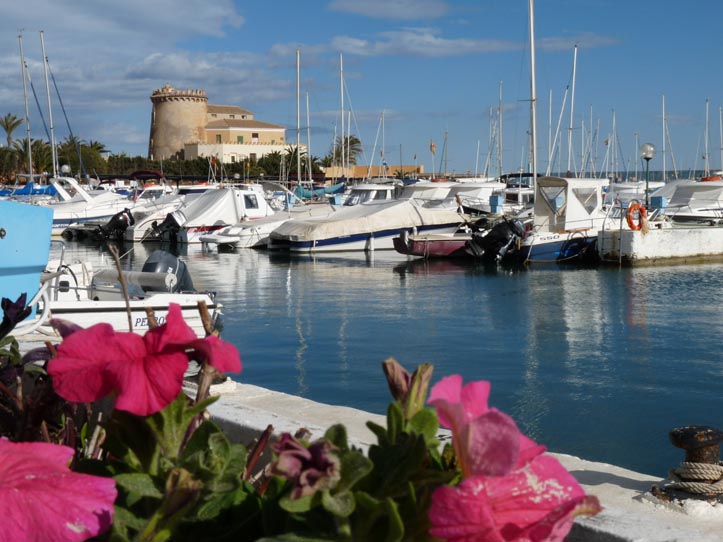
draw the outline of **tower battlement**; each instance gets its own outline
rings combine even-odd
[[[183,101],[206,102],[208,101],[206,91],[201,89],[176,89],[170,85],[166,85],[161,88],[154,90],[150,98],[153,103],[172,101]]]

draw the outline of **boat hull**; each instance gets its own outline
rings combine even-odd
[[[180,305],[184,320],[200,338],[206,336],[204,325],[198,307],[199,301],[203,301],[206,305],[212,320],[216,319],[220,312],[220,308],[208,294],[174,294],[158,293],[141,300],[130,300],[132,332],[143,335],[150,329],[150,325],[147,310],[151,309],[158,324],[163,324],[166,320],[170,302]],[[49,301],[50,318],[59,318],[73,323],[81,327],[86,328],[98,323],[109,323],[117,332],[129,331],[129,321],[125,300],[111,301],[76,301]]]
[[[424,235],[408,236],[402,235],[393,239],[394,247],[399,253],[411,256],[416,256],[426,258],[466,258],[470,257],[465,248],[468,241],[472,236],[467,233],[458,233],[449,235]]]
[[[44,207],[9,201],[0,201],[0,282],[0,297],[14,301],[23,293],[27,293],[27,302],[35,295],[39,288],[41,274],[48,262],[53,216],[52,210]]]
[[[343,236],[312,240],[294,240],[272,241],[275,248],[286,248],[292,252],[306,253],[325,252],[360,251],[395,250],[393,239],[412,229],[409,227],[370,232],[365,232]],[[415,227],[417,233],[437,234],[454,233],[459,227],[459,222]]]
[[[597,236],[589,236],[585,234],[561,232],[561,233],[537,234],[532,240],[523,241],[517,254],[518,259],[524,263],[572,263],[594,258],[596,254],[596,246]]]

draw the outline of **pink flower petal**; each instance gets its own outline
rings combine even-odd
[[[117,494],[114,479],[93,476],[71,472],[67,465],[74,452],[71,448],[46,443],[13,443],[5,439],[0,439],[0,508],[3,512],[2,532],[1,539],[16,542],[38,542],[54,540],[71,542],[82,541],[104,532],[110,527],[114,510],[113,505]]]
[[[212,366],[222,373],[232,372],[237,373],[241,372],[241,361],[239,353],[235,346],[214,336],[210,336],[203,339],[198,339],[190,343],[188,346],[198,351],[208,362]]]
[[[467,384],[461,389],[461,401],[464,407],[465,414],[467,422],[483,414],[489,410],[488,405],[488,401],[491,385],[489,381],[475,381]]]
[[[521,469],[488,483],[488,493],[494,507],[496,519],[499,525],[510,523],[523,529],[542,520],[550,513],[559,507],[584,496],[584,491],[572,475],[554,457],[547,455],[540,455]]]
[[[105,368],[109,360],[119,353],[108,349],[114,344],[114,329],[108,324],[98,324],[89,328],[79,330],[65,338],[57,348],[57,356],[49,361],[48,371],[53,379],[54,388],[59,395],[67,400],[77,402],[91,402],[106,396],[112,389],[112,384],[107,378]]]
[[[427,402],[435,407],[438,417],[441,426],[454,429],[456,427],[461,430],[465,423],[465,416],[463,406],[461,402],[462,378],[460,375],[453,375],[444,378],[432,387],[429,398]]]
[[[183,319],[181,307],[175,303],[169,304],[165,323],[155,328],[151,329],[143,336],[149,352],[159,352],[170,347],[182,347],[191,342],[197,339],[197,335],[189,325]]]
[[[513,419],[505,414],[496,410],[491,410],[470,422],[463,433],[459,437],[459,448],[458,455],[464,477],[479,476],[501,476],[509,472],[517,462],[519,454],[520,433]]]
[[[188,359],[183,351],[164,354],[147,354],[140,356],[131,357],[121,362],[112,363],[108,368],[118,393],[115,408],[141,416],[146,416],[160,411],[173,401],[178,395],[182,388],[184,374],[188,366]]]
[[[443,539],[449,542],[505,542],[497,528],[492,507],[486,495],[485,478],[480,477],[464,481],[456,487],[442,486],[436,489],[432,496],[432,502],[429,512],[429,517],[431,525],[430,533],[433,537]]]

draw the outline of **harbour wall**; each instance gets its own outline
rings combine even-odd
[[[723,228],[708,226],[703,227],[651,229],[647,232],[632,230],[605,230],[600,232],[598,238],[598,252],[604,262],[635,266],[679,263],[684,264],[711,261],[723,261]]]
[[[723,513],[720,505],[716,507],[706,502],[692,501],[683,505],[659,501],[649,492],[653,486],[662,486],[666,480],[608,464],[588,461],[569,455],[553,453],[556,458],[568,469],[589,494],[597,496],[604,510],[598,516],[578,518],[566,541],[571,542],[723,542]],[[212,416],[232,440],[248,445],[262,433],[269,425],[273,425],[275,435],[304,428],[311,432],[311,439],[320,438],[329,426],[340,422],[347,427],[350,443],[365,450],[377,440],[365,424],[369,420],[385,426],[385,417],[352,408],[325,404],[251,385],[229,380],[212,388],[212,393],[221,396],[209,409]],[[442,440],[450,438],[449,432],[443,431],[439,434]],[[186,390],[193,393],[192,387]]]

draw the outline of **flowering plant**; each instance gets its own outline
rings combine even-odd
[[[0,504],[7,519],[0,540],[101,540],[150,542],[173,541],[366,541],[447,540],[452,542],[481,541],[563,541],[577,514],[596,514],[600,508],[596,498],[586,495],[574,478],[542,447],[523,435],[509,416],[488,406],[489,382],[474,382],[464,385],[460,376],[446,377],[433,386],[427,399],[433,366],[423,363],[411,374],[391,358],[382,364],[394,400],[388,408],[385,425],[367,424],[378,440],[366,452],[349,442],[344,425],[335,425],[313,441],[306,433],[274,435],[271,426],[249,447],[231,442],[205,412],[216,397],[208,397],[208,387],[216,374],[242,370],[237,349],[212,334],[200,340],[183,320],[179,307],[171,304],[166,322],[142,335],[117,332],[105,323],[85,329],[54,320],[63,341],[20,357],[16,341],[7,335],[0,343]],[[13,303],[3,299],[4,318],[0,330],[6,334],[24,317],[24,297]],[[201,365],[197,397],[188,397],[182,386],[190,360]],[[451,430],[451,442],[440,444],[440,424]],[[261,464],[264,451],[272,452]]]

